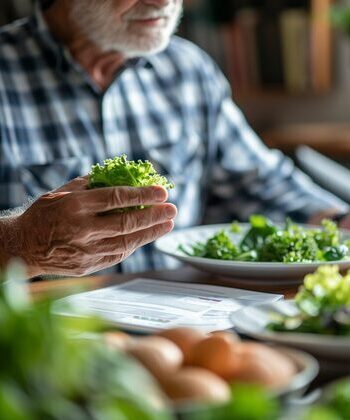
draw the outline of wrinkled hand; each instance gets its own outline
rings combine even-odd
[[[51,274],[75,276],[85,275],[116,264],[124,260],[139,247],[153,241],[173,229],[177,209],[173,204],[164,203],[167,199],[167,191],[162,187],[157,186],[140,188],[122,187],[103,188],[87,190],[87,178],[78,178],[60,188],[44,195],[34,202],[23,214],[17,217],[16,224],[19,234],[21,249],[20,256],[26,263],[31,277],[39,275]],[[122,213],[112,213],[101,215],[101,213],[115,209],[139,205],[152,205],[149,208]]]

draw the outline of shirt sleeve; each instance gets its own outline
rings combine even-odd
[[[346,203],[317,185],[305,174],[294,166],[293,161],[277,150],[268,149],[249,125],[241,112],[232,100],[227,81],[217,68],[216,77],[212,75],[211,80],[215,80],[215,90],[210,97],[219,99],[213,133],[218,146],[217,163],[213,168],[212,186],[206,222],[228,221],[236,218],[240,220],[247,220],[251,214],[264,214],[277,221],[282,221],[287,215],[297,222],[305,222],[313,214],[329,209],[335,209],[341,211],[346,211],[350,208]],[[218,97],[220,91],[222,97]]]

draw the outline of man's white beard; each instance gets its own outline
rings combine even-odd
[[[147,6],[143,4],[136,6],[124,15],[121,23],[115,21],[115,8],[113,0],[72,0],[71,18],[72,18],[88,38],[104,51],[118,51],[128,58],[142,56],[156,53],[166,48],[172,35],[176,29],[182,14],[182,2],[176,1],[163,9],[159,9],[153,6]],[[128,21],[128,19],[140,19],[157,17],[164,16],[168,17],[164,26],[160,26],[156,28],[139,27],[133,28]]]

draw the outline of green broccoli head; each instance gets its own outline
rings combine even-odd
[[[304,232],[290,231],[285,231],[279,230],[266,238],[265,242],[260,251],[260,257],[261,261],[283,262],[287,263],[298,262],[309,262],[317,260],[318,254],[318,249],[316,241],[311,236]]]

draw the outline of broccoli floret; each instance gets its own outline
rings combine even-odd
[[[283,231],[279,230],[266,238],[264,245],[260,251],[260,259],[261,261],[293,263],[294,262],[307,262],[316,261],[318,254],[318,249],[316,241],[310,236],[305,233],[290,231]]]

